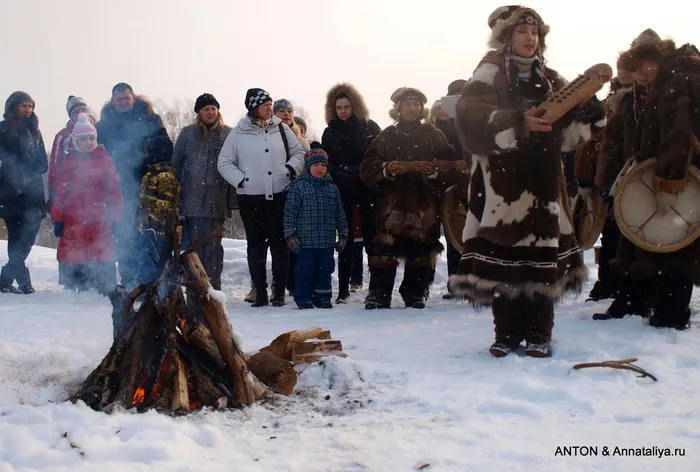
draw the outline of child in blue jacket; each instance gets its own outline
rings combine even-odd
[[[320,308],[331,308],[332,289],[331,276],[335,269],[334,250],[341,252],[347,243],[348,235],[347,221],[345,216],[338,189],[327,172],[328,155],[320,148],[313,148],[305,154],[305,166],[306,172],[291,183],[286,200],[283,222],[285,239],[290,250],[298,255],[295,270],[295,284],[294,299],[299,309]]]

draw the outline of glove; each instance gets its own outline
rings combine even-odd
[[[290,181],[291,181],[295,180],[296,176],[296,172],[291,166],[287,165],[286,166],[287,171],[288,169],[289,175]]]
[[[54,233],[55,237],[59,238],[63,237],[64,231],[64,223],[62,222],[54,222]]]
[[[663,215],[670,208],[675,205],[676,201],[676,195],[661,191],[658,191],[656,194],[657,211]]]
[[[284,234],[288,249],[295,254],[299,252],[301,248],[299,240],[295,230],[285,230]]]
[[[335,248],[338,253],[342,252],[345,248],[347,244],[348,240],[348,236],[345,234],[340,234],[337,241],[335,245]]]

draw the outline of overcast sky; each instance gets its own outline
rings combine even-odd
[[[96,0],[79,2],[46,0],[0,0],[0,27],[4,40],[0,92],[3,102],[14,90],[24,90],[33,96],[47,146],[66,122],[65,101],[70,94],[82,96],[97,111],[110,96],[111,87],[122,80],[131,84],[136,92],[154,99],[195,98],[204,91],[216,95],[226,122],[233,127],[244,112],[243,101],[247,88],[263,87],[276,99],[285,97],[309,109],[313,128],[320,134],[325,126],[323,107],[327,90],[338,80],[353,83],[365,97],[373,119],[383,127],[392,123],[388,115],[391,93],[400,86],[418,87],[429,97],[429,105],[444,94],[452,79],[468,79],[487,48],[487,16],[503,2],[487,0],[300,0],[296,1],[260,0]],[[644,28],[652,27],[663,37],[671,37],[679,43],[699,42],[697,6],[684,7],[682,2],[670,0],[655,3],[593,0],[582,1],[540,0],[526,4],[536,9],[551,28],[546,55],[549,65],[570,80],[594,63],[606,62],[614,67],[617,56]]]

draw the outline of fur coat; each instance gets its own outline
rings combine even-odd
[[[404,237],[414,241],[429,245],[433,254],[441,252],[443,247],[439,240],[440,233],[439,214],[440,182],[449,179],[439,174],[428,177],[421,173],[409,172],[393,176],[385,168],[390,161],[430,161],[434,159],[446,160],[450,159],[454,151],[444,134],[433,125],[428,123],[407,125],[401,122],[383,130],[371,144],[360,167],[360,177],[367,187],[378,193],[377,210],[377,243],[390,246],[395,243],[397,237]]]
[[[655,80],[652,84],[635,135],[634,157],[637,163],[654,157],[658,159],[656,175],[653,180],[654,188],[671,194],[683,191],[690,164],[700,168],[700,107],[700,53],[694,46],[687,44],[666,54]],[[700,286],[700,240],[674,253],[651,253],[636,247],[625,238],[621,238],[616,259],[610,264],[619,273],[628,273],[633,277],[652,277],[661,272],[679,273],[691,280],[695,286]],[[667,40],[659,44],[657,48],[668,48]]]
[[[495,295],[515,298],[540,294],[555,302],[567,291],[580,292],[587,276],[582,254],[575,237],[562,163],[562,153],[572,151],[602,130],[605,123],[603,104],[594,97],[584,106],[577,106],[555,123],[551,132],[529,133],[524,128],[524,111],[546,100],[547,84],[533,71],[530,81],[519,81],[517,91],[509,84],[500,53],[490,53],[481,62],[463,91],[457,106],[457,124],[470,166],[469,202],[463,237],[465,243],[458,273],[449,279],[452,295],[467,298],[475,305],[490,306]],[[546,68],[546,76],[555,92],[566,84],[565,80],[554,70]]]

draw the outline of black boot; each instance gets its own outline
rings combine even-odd
[[[407,308],[416,308],[420,309],[425,308],[425,302],[428,297],[431,274],[431,267],[424,265],[417,264],[407,261],[405,269],[402,283],[399,289],[401,295]]]
[[[7,265],[2,268],[0,272],[0,293],[9,293],[18,294],[22,293],[13,285],[14,279],[14,274],[13,276],[10,269]]]
[[[24,269],[20,271],[16,278],[18,285],[18,290],[24,294],[32,294],[36,292],[32,285],[30,276],[29,269],[25,267]]]
[[[371,309],[390,308],[392,294],[398,263],[394,258],[389,260],[375,261],[370,261],[370,279],[368,295],[365,301],[365,309]],[[419,299],[422,296],[422,292],[418,294]]]
[[[376,290],[370,291],[365,301],[365,307],[367,310],[376,309],[387,309],[391,308],[391,291]]]
[[[588,296],[587,301],[601,301],[599,300],[614,298],[618,292],[618,287],[613,283],[599,280],[595,282],[595,283]]]
[[[269,301],[267,289],[257,288],[256,286],[256,295],[255,300],[251,306],[254,307],[261,307],[269,305]]]

